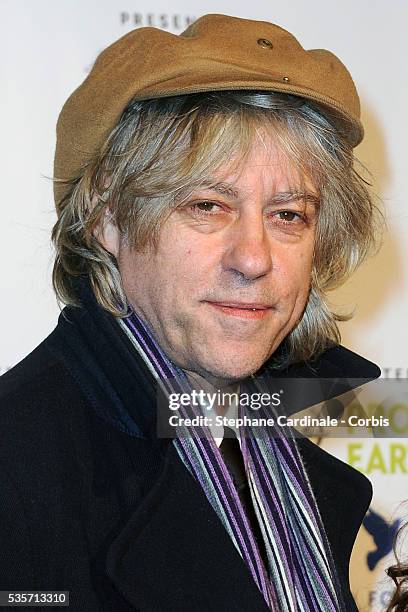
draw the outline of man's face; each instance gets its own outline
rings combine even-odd
[[[293,186],[295,172],[288,172],[271,143],[256,141],[240,173],[228,174],[228,168],[220,168],[213,179],[223,181],[215,188],[201,188],[193,193],[181,207],[172,213],[163,226],[160,234],[157,251],[134,252],[121,240],[117,257],[126,295],[136,311],[152,328],[161,347],[174,362],[186,370],[197,373],[209,380],[226,382],[243,378],[259,369],[301,318],[309,293],[317,212],[317,194],[311,183],[306,179],[307,201],[299,197],[299,185]]]

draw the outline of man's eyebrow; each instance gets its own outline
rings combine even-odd
[[[320,205],[320,199],[318,195],[309,191],[290,191],[286,192],[279,192],[272,198],[272,202],[278,204],[295,202],[300,200],[306,202],[310,203],[316,206]]]
[[[229,196],[234,199],[238,199],[239,193],[230,183],[223,182],[219,182],[215,183],[209,180],[204,182],[198,187],[201,188],[206,189],[218,192],[220,194]]]
[[[289,191],[279,192],[274,195],[272,199],[272,204],[279,204],[295,202],[301,200],[312,204],[318,206],[320,202],[319,196],[315,193],[308,191],[302,191],[297,190],[293,191]],[[207,189],[211,191],[215,191],[223,195],[226,195],[236,200],[239,196],[239,191],[229,183],[223,182],[214,183],[209,181],[202,183],[199,188]]]

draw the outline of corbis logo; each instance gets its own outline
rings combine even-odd
[[[133,28],[150,26],[162,29],[168,29],[174,31],[183,31],[192,23],[196,20],[196,17],[189,15],[162,13],[146,13],[122,11],[119,15],[120,24],[125,27],[129,27]]]

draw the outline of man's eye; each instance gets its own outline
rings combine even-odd
[[[218,212],[222,208],[220,205],[210,201],[202,201],[191,204],[189,208],[194,212],[201,214],[214,214]]]
[[[286,223],[291,223],[300,221],[304,221],[304,217],[299,213],[293,211],[287,210],[283,211],[279,211],[273,216],[278,217],[279,221]]]

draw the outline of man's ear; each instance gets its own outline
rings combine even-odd
[[[117,258],[119,253],[120,241],[120,233],[113,219],[111,211],[107,208],[104,216],[100,223],[93,231],[94,236],[105,249]]]
[[[93,231],[93,235],[106,250],[116,257],[118,256],[120,243],[120,235],[115,223],[114,222],[112,213],[108,205],[105,211],[103,218],[98,225]],[[108,190],[111,183],[111,178],[105,175],[103,185],[104,189]],[[91,199],[91,207],[93,208],[96,204],[98,200],[97,196],[94,194]],[[104,195],[105,195],[109,192],[106,191]]]

